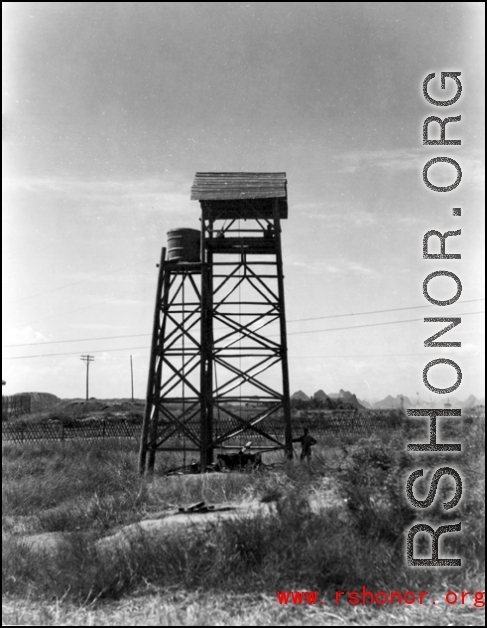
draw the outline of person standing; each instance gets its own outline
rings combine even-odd
[[[297,438],[293,439],[293,442],[301,442],[301,450],[300,459],[302,462],[305,458],[309,462],[311,458],[311,447],[317,444],[317,442],[309,433],[309,429],[304,427],[304,432],[302,436]]]

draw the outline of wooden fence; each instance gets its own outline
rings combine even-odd
[[[37,441],[57,441],[96,440],[108,438],[136,439],[140,437],[141,423],[123,420],[104,420],[92,421],[74,420],[68,424],[54,423],[29,425],[25,420],[20,423],[2,423],[2,441],[18,443]],[[326,439],[329,435],[343,436],[348,435],[369,435],[386,430],[397,429],[401,424],[401,415],[368,411],[362,412],[353,412],[341,411],[321,414],[306,415],[293,418],[293,435],[298,437],[306,426],[314,437]],[[265,437],[250,430],[246,430],[227,441],[226,445],[239,446],[250,439],[255,445],[269,443]],[[268,433],[283,442],[283,422],[278,420]],[[221,434],[232,428],[222,421],[215,426],[216,431]],[[183,434],[176,432],[173,438],[182,442]],[[195,431],[198,425],[187,425]]]
[[[326,437],[331,434],[342,435],[366,435],[380,432],[386,430],[392,430],[400,428],[405,417],[401,412],[364,410],[363,411],[343,410],[329,411],[299,412],[292,415],[292,429],[294,437],[303,434],[304,427],[316,438]],[[258,427],[265,426],[267,432],[281,438],[284,432],[284,422],[282,414],[268,423],[258,424]],[[214,419],[214,428],[220,433],[224,433],[235,427],[235,422]],[[266,438],[247,429],[242,433],[241,438],[258,442]]]
[[[129,423],[125,421],[99,421],[87,423],[80,421],[69,425],[57,424],[35,424],[31,425],[21,424],[2,424],[2,441],[18,443],[37,441],[63,441],[86,440],[96,440],[108,438],[139,438],[141,428],[140,424]]]
[[[2,396],[2,419],[7,420],[20,415],[31,413],[31,399],[29,395],[14,395],[12,396]]]
[[[365,437],[382,432],[400,429],[405,417],[401,412],[366,410],[361,411],[347,410],[339,411],[320,411],[293,413],[292,420],[292,427],[293,437],[302,436],[304,428],[308,428],[311,435],[324,443],[332,436],[342,437],[347,436],[360,436]],[[270,446],[274,444],[262,434],[247,428],[240,430],[243,426],[234,420],[218,416],[214,417],[213,426],[216,438],[227,433],[235,432],[235,435],[222,443],[222,449],[240,447],[251,441],[254,446]],[[257,424],[257,428],[263,429],[269,436],[282,443],[284,442],[284,422],[282,414]],[[193,434],[199,435],[199,419],[196,418],[186,424]],[[176,437],[183,443],[184,436],[182,432],[176,430]]]
[[[293,421],[295,432],[299,427],[308,427],[309,430],[318,436],[325,436],[330,434],[343,435],[350,435],[357,434],[366,435],[376,433],[385,430],[390,430],[397,429],[402,425],[404,418],[403,413],[387,411],[383,412],[379,411],[343,411],[326,412],[314,416],[310,413],[298,418]]]

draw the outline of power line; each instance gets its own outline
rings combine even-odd
[[[139,337],[150,336],[150,334],[135,334],[101,337],[96,337],[76,339],[71,339],[55,341],[49,341],[33,343],[28,343],[9,345],[3,345],[2,348],[14,348],[26,346],[36,346],[54,344],[59,344],[79,342],[118,339],[122,339],[134,337]],[[288,321],[288,323],[333,318],[363,315],[423,308],[434,307],[431,305],[415,306],[405,308],[396,308],[347,314],[340,314],[309,318],[295,319]],[[411,319],[408,321],[394,321],[382,323],[375,323],[369,324],[370,326],[392,324],[399,322],[407,322],[420,320],[422,319]],[[303,333],[315,333],[319,331],[328,331],[326,330],[310,330],[312,331],[288,332],[288,335]],[[462,303],[476,302],[486,300],[484,299],[473,299],[462,301]],[[357,327],[362,327],[362,325],[340,328],[330,328],[330,332],[334,329],[351,329]]]
[[[19,324],[24,325],[29,325],[38,323],[47,320],[68,314],[80,311],[94,307],[102,305],[107,305],[107,302],[99,302],[91,305],[86,306],[65,312],[64,312],[33,321],[25,322]],[[110,297],[112,298],[123,299],[140,293],[145,292],[152,288],[147,287],[141,290],[134,292],[117,297]]]
[[[41,354],[26,356],[20,356],[1,358],[4,360],[11,360],[36,358],[78,355],[78,352],[65,352],[61,353]],[[145,346],[143,347],[133,347],[113,349],[114,348],[106,349],[100,349],[90,350],[91,353],[117,352],[121,351],[140,350],[150,349],[150,346]]]
[[[7,302],[7,304],[13,304],[36,297],[73,286],[90,281],[99,277],[105,276],[119,271],[128,268],[134,267],[144,263],[152,259],[152,257],[143,260],[134,264],[130,264],[113,270],[98,274],[88,278],[75,282],[54,288],[18,299],[14,301]]]
[[[308,330],[296,332],[288,332],[288,335],[306,334],[317,333],[332,331],[346,330],[377,326],[391,325],[395,324],[422,321],[424,320],[421,318],[416,318],[414,319],[408,319],[397,321],[393,321],[377,323],[372,323],[352,326],[348,326],[339,328],[331,328],[316,330]],[[484,311],[477,312],[473,312],[457,314],[456,316],[464,316],[468,315],[484,313]]]
[[[340,314],[323,316],[307,318],[297,319],[292,319],[287,321],[288,323],[306,321],[326,319],[333,318],[353,316],[373,314],[379,313],[383,313],[416,309],[428,308],[433,307],[433,303],[429,305],[415,306],[408,307],[387,309],[371,311],[353,313],[345,314]],[[463,300],[462,303],[467,303],[474,302],[483,301],[486,299],[484,298],[477,299]]]
[[[433,353],[430,352],[426,353],[411,353],[393,354],[389,353],[373,354],[334,355],[310,356],[296,356],[290,355],[290,359],[346,359],[350,358],[391,357],[401,357],[420,356],[427,357],[433,355]],[[68,352],[64,353],[44,354],[25,356],[21,356],[6,358],[2,359],[9,360],[40,358],[62,356],[66,356],[79,355],[75,352]],[[101,353],[106,352],[108,353],[126,351],[145,350],[150,349],[150,346],[144,346],[142,347],[127,347],[116,349],[106,349],[92,350],[91,353]],[[462,359],[476,358],[480,355],[484,355],[484,351],[476,355],[461,355]]]
[[[292,335],[324,332],[344,330],[364,328],[365,327],[387,325],[423,321],[420,317],[416,319],[409,319],[397,321],[384,322],[380,323],[375,323],[337,328],[329,328],[318,330],[293,332],[287,335]],[[3,358],[3,359],[8,360],[32,358],[70,355],[74,355],[79,352],[65,352],[67,353],[46,354],[42,354],[27,356],[22,356]],[[110,352],[147,349],[151,347],[136,347],[113,349],[104,349],[92,350],[91,353]],[[477,312],[460,313],[456,316],[464,316],[484,313],[484,311]],[[383,354],[387,356],[392,354]],[[403,354],[406,355],[413,355],[411,354]]]
[[[10,345],[5,345],[1,348],[15,348],[27,346],[35,346],[55,344],[59,344],[79,342],[90,341],[106,340],[117,339],[122,339],[136,337],[146,337],[152,335],[148,333],[143,334],[137,334],[123,335],[103,337],[93,337],[89,338],[73,339],[54,341],[49,341],[34,343],[30,343]]]

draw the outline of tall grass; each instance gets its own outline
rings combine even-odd
[[[346,450],[316,451],[311,463],[285,463],[278,473],[220,474],[203,476],[159,477],[149,486],[138,474],[134,444],[122,443],[108,447],[107,443],[16,446],[4,447],[4,527],[2,577],[5,594],[66,597],[76,600],[112,599],[149,587],[182,587],[186,590],[272,592],[279,590],[351,590],[365,585],[369,590],[430,590],[447,581],[449,586],[478,591],[483,564],[480,552],[484,546],[482,478],[479,473],[483,458],[482,436],[483,424],[475,422],[463,436],[464,454],[454,460],[465,479],[465,495],[454,515],[464,521],[463,533],[447,545],[448,551],[459,552],[465,561],[462,569],[430,570],[407,568],[403,536],[418,515],[405,501],[405,479],[407,472],[424,465],[444,464],[444,458],[412,458],[404,453],[406,439],[404,434],[346,444]],[[210,524],[203,529],[192,527],[156,539],[141,535],[131,537],[130,544],[113,546],[109,553],[97,541],[115,526],[137,520],[153,512],[202,499],[215,502],[256,498],[271,503],[271,514]],[[67,533],[57,552],[43,554],[15,533],[18,518],[32,517],[32,531],[62,531]],[[324,474],[348,502],[313,511],[308,496],[321,490]],[[434,505],[429,513],[430,520],[445,519],[443,512]]]
[[[15,531],[15,521],[29,519],[31,532],[78,531],[83,530],[100,532],[116,525],[136,521],[152,512],[188,505],[196,501],[216,502],[237,501],[257,496],[269,486],[274,484],[273,479],[263,474],[230,474],[170,476],[157,475],[150,484],[138,474],[136,444],[125,441],[102,442],[48,443],[3,446],[2,475],[3,528],[7,531]]]
[[[132,539],[129,546],[115,546],[108,554],[99,550],[88,535],[72,534],[67,545],[47,559],[19,541],[10,539],[4,543],[3,562],[3,592],[70,596],[80,601],[95,598],[116,598],[149,583],[156,586],[177,586],[185,588],[239,592],[243,590],[253,592],[292,589],[325,590],[329,588],[348,590],[364,585],[374,590],[386,588],[411,588],[415,584],[406,578],[403,569],[398,569],[398,554],[385,542],[368,543],[351,530],[344,533],[344,519],[337,510],[312,512],[306,499],[298,493],[292,492],[276,505],[271,515],[214,524],[203,530],[180,531],[174,535],[150,541],[143,535]]]
[[[37,531],[78,530],[97,525],[103,529],[134,518],[147,501],[147,488],[137,474],[135,452],[131,452],[128,443],[105,444],[101,443],[83,443],[51,444],[32,444],[23,447],[8,445],[3,449],[2,472],[4,479],[2,488],[3,516],[11,517],[33,515],[37,518]]]

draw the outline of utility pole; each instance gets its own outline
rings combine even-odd
[[[132,355],[130,355],[130,359],[131,375],[131,400],[134,401],[134,396],[133,377],[133,370]]]
[[[96,357],[89,355],[82,355],[80,359],[86,363],[87,370],[86,373],[86,399],[88,402],[89,396],[89,366],[90,362],[94,361]]]

